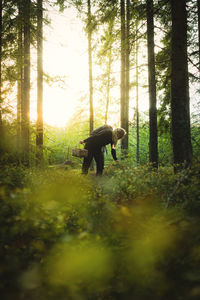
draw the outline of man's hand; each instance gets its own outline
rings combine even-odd
[[[119,164],[119,161],[117,160],[114,161],[116,162],[114,163]]]
[[[83,141],[78,142],[81,144],[82,144],[85,142]]]

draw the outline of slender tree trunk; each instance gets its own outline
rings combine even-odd
[[[124,111],[125,109],[124,118],[124,128],[128,134],[123,138],[122,143],[124,149],[128,150],[128,142],[129,122],[129,99],[130,79],[130,38],[129,40],[130,31],[129,26],[130,28],[130,0],[126,0],[126,22],[125,29],[126,27],[125,36],[125,106]]]
[[[139,125],[139,80],[138,63],[138,37],[136,33],[135,49],[135,53],[136,69],[136,162],[138,166],[140,159],[140,153],[139,148],[140,150],[140,146]],[[136,20],[136,32],[138,32],[138,23]]]
[[[1,155],[2,157],[5,151],[5,135],[3,122],[2,109],[3,98],[2,95],[2,59],[2,43],[3,25],[3,7],[2,0],[0,0],[0,163],[1,161]]]
[[[19,2],[18,7],[18,16],[19,20],[18,25],[18,50],[17,67],[18,73],[17,78],[18,76],[17,83],[17,148],[20,153],[21,151],[21,108],[23,93],[23,38],[22,13],[22,6],[21,2]]]
[[[110,82],[112,61],[112,43],[113,25],[113,18],[109,23],[108,25],[109,37],[111,37],[110,40],[111,40],[109,44],[108,57],[107,77],[106,97],[106,105],[105,120],[105,124],[107,124],[108,118],[108,113],[110,98]]]
[[[88,0],[88,40],[88,54],[89,72],[89,109],[90,113],[89,122],[89,129],[90,135],[94,129],[94,119],[93,100],[93,82],[92,63],[92,40],[91,15],[91,2],[92,1]],[[90,169],[93,170],[94,168],[94,166],[93,161],[92,161]]]
[[[121,26],[121,77],[120,96],[120,111],[121,127],[125,129],[126,125],[126,26],[125,7],[125,1],[123,0],[121,0],[120,3]],[[124,150],[127,149],[125,144],[124,143],[124,138],[121,143],[121,148],[124,153]]]
[[[91,43],[92,37],[91,20],[91,2],[92,1],[88,0],[88,52],[89,70],[89,95],[90,113],[90,135],[94,128],[94,120],[93,103],[93,83],[92,66],[92,48]]]
[[[200,68],[200,0],[197,0],[198,14],[198,39],[199,53],[199,70]]]
[[[37,156],[38,162],[42,160],[43,158],[43,148],[42,150],[43,142],[43,0],[37,0],[37,131],[36,136]]]
[[[30,132],[29,134],[30,114],[30,0],[26,0],[25,2],[24,0],[24,78],[23,95],[22,110],[21,108],[22,114],[22,141],[23,157],[23,161],[25,165],[29,165],[29,138]]]
[[[18,152],[20,152],[21,138],[21,81],[20,77],[18,77],[17,84],[17,148]],[[18,67],[19,69],[19,64]],[[18,75],[19,76],[20,72]]]
[[[112,56],[112,49],[110,45],[110,47],[108,56],[108,63],[107,78],[106,96],[106,105],[105,120],[105,124],[107,124],[108,118],[108,113],[110,98],[110,74],[111,70]]]
[[[182,166],[186,163],[187,167],[191,163],[192,157],[192,151],[190,131],[190,121],[189,98],[188,70],[187,57],[187,23],[186,0],[179,1],[171,0],[172,29],[171,52],[171,100],[172,122],[172,141],[173,149],[174,163]]]
[[[140,128],[139,125],[140,127],[139,121],[140,123],[139,117],[140,119],[139,112],[139,80],[138,61],[138,53],[139,49],[138,34],[138,17],[136,17],[135,24],[135,44],[134,42],[135,50],[135,66],[136,74],[135,72],[136,80],[135,78],[136,84],[136,123],[136,164],[138,165],[140,161],[140,131],[139,133]],[[139,0],[135,0],[134,3],[135,6]]]
[[[2,24],[2,11],[3,9],[2,4],[2,0],[0,0],[0,138],[2,141],[3,135],[3,129],[2,112],[2,35],[3,31]]]
[[[149,160],[156,169],[158,166],[158,147],[157,126],[157,109],[156,102],[157,104],[156,95],[156,89],[155,66],[154,43],[154,27],[153,4],[153,0],[147,0],[146,4],[147,24],[147,37],[148,59],[148,71],[149,93]]]

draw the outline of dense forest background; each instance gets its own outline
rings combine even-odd
[[[200,65],[200,0],[108,0],[104,1],[26,0],[0,0],[0,222],[0,281],[1,299],[93,299],[163,299],[200,299],[200,236],[199,229],[200,195],[199,191],[200,181],[200,108],[199,93]],[[88,78],[84,93],[77,99],[70,99],[67,103],[77,101],[76,108],[64,127],[55,127],[44,121],[44,85],[48,84],[50,89],[55,82],[67,84],[58,74],[48,74],[44,67],[44,41],[48,39],[43,30],[52,23],[50,11],[59,9],[59,15],[72,8],[76,10],[77,18],[83,27],[87,41],[87,70]],[[117,166],[113,162],[108,148],[105,154],[105,168],[103,177],[95,177],[93,168],[87,176],[81,175],[81,159],[72,156],[72,150],[97,127],[105,124],[124,128],[128,133],[116,149],[121,160]],[[31,118],[31,100],[37,108],[37,119]],[[143,109],[147,97],[149,102],[148,109]],[[55,108],[59,104],[55,97]]]

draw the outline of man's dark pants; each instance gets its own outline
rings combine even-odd
[[[93,157],[94,158],[96,163],[96,175],[102,175],[104,167],[104,156],[103,149],[98,147],[99,148],[90,145],[88,142],[85,146],[85,150],[86,148],[88,151],[88,156],[83,160],[82,171],[83,174],[87,174],[90,166],[92,162]]]

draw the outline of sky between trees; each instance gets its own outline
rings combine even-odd
[[[84,30],[84,25],[74,7],[67,8],[64,12],[59,12],[58,7],[46,6],[47,15],[50,20],[50,25],[44,25],[44,71],[57,79],[54,83],[49,85],[44,82],[44,122],[50,125],[57,126],[65,126],[75,111],[81,98],[88,98],[88,69],[87,36]],[[147,111],[148,107],[148,92],[146,87],[140,87],[141,100],[139,105],[142,112]],[[113,70],[117,78],[118,84],[113,91],[114,97],[119,98],[120,80],[120,61],[115,63]],[[31,119],[36,120],[36,89],[33,81],[31,100]],[[133,109],[135,100],[134,90],[130,95],[130,119],[133,119],[134,114]],[[102,70],[94,62],[94,78],[103,73]],[[140,60],[146,62],[146,47],[141,50],[140,56]],[[114,120],[109,120],[112,125],[117,122],[118,115]],[[93,100],[98,106],[98,93]],[[32,74],[37,71],[33,67]],[[146,76],[147,78],[147,70],[145,70]],[[145,77],[143,84],[147,79]],[[135,72],[133,68],[132,73]]]

